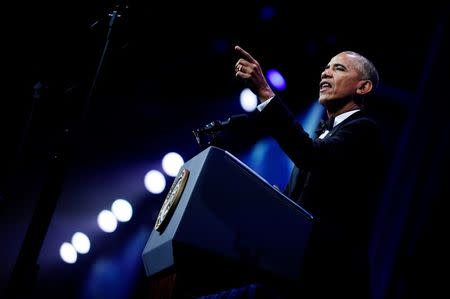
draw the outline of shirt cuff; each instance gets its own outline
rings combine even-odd
[[[274,97],[272,97],[258,105],[257,104],[257,109],[260,111],[262,111],[269,103]]]

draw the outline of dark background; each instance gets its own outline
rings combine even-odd
[[[54,213],[45,214],[51,221],[39,252],[39,269],[34,290],[36,296],[51,296],[61,294],[68,298],[82,297],[81,289],[92,276],[93,266],[106,257],[118,256],[116,251],[134,236],[148,236],[165,193],[153,196],[143,189],[142,176],[169,151],[178,151],[187,160],[200,151],[190,131],[216,119],[224,119],[233,114],[242,113],[237,100],[244,85],[234,78],[234,65],[238,58],[232,48],[237,44],[252,53],[265,69],[276,68],[285,76],[288,88],[280,93],[294,112],[301,113],[316,100],[320,72],[332,56],[343,50],[353,50],[369,57],[379,69],[381,80],[378,99],[371,107],[382,123],[391,160],[384,201],[379,213],[378,238],[374,244],[376,259],[374,297],[379,298],[420,298],[445,291],[443,278],[438,274],[445,258],[443,243],[445,211],[441,206],[450,193],[444,177],[448,168],[449,128],[447,117],[448,102],[449,4],[421,5],[396,8],[377,3],[361,4],[306,4],[283,1],[220,1],[208,3],[157,3],[134,0],[116,2],[104,1],[65,1],[61,3],[34,3],[5,10],[3,44],[4,49],[3,88],[1,107],[0,205],[1,227],[1,289],[6,287],[32,217],[51,178],[55,152],[67,163],[67,171],[57,175],[61,180],[61,193],[57,200]],[[136,205],[135,218],[112,235],[98,233],[91,252],[74,265],[63,264],[57,250],[77,229],[94,232],[96,213],[107,206],[112,197],[131,197]],[[105,43],[111,13],[115,7],[122,16],[115,20],[108,48],[92,98],[88,97]],[[143,272],[138,256],[135,268],[135,285],[129,289],[128,296],[138,295]],[[238,150],[244,150],[257,140],[253,137],[240,140]]]

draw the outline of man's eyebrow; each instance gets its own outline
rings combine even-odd
[[[331,64],[333,67],[342,67],[347,70],[348,68],[344,65],[340,63],[335,63]],[[327,64],[325,68],[327,69],[330,68],[330,64],[328,64]]]
[[[343,69],[348,69],[346,66],[340,63],[336,63],[335,62],[334,67],[340,67],[338,66],[345,68]]]

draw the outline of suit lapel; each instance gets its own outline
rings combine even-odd
[[[291,198],[298,202],[301,201],[303,191],[308,183],[309,179],[310,172],[303,169],[299,169],[298,167],[294,165],[290,178],[288,185],[286,186],[285,193]],[[325,139],[333,135],[341,126],[350,121],[361,117],[365,114],[361,111],[356,112],[334,127],[324,138]]]
[[[354,113],[345,119],[337,125],[333,127],[333,129],[324,137],[327,138],[331,136],[344,124],[354,119],[360,118],[363,114],[362,110],[361,110]]]

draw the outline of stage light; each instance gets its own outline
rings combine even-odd
[[[166,174],[173,177],[177,176],[178,173],[184,162],[183,158],[177,153],[175,152],[170,152],[163,157],[162,163],[162,167]]]
[[[240,102],[241,106],[245,111],[250,112],[256,109],[258,102],[257,97],[249,88],[246,88],[241,92],[240,97]]]
[[[165,190],[166,182],[164,175],[160,172],[156,170],[151,170],[145,175],[144,182],[145,186],[149,192],[153,193],[154,194],[158,194]]]
[[[263,7],[262,7],[260,11],[260,19],[264,21],[269,21],[273,19],[277,14],[277,13],[274,7],[267,5]]]
[[[118,221],[122,222],[126,222],[130,220],[133,214],[133,210],[131,204],[127,201],[123,199],[118,199],[114,201],[112,205],[112,209],[111,209]]]
[[[65,242],[61,245],[60,250],[60,255],[63,261],[67,263],[72,264],[76,262],[77,258],[77,252],[73,245],[72,244],[68,242]]]
[[[99,213],[97,220],[99,227],[104,231],[108,233],[110,233],[116,230],[117,226],[117,220],[115,216],[111,211],[107,210],[104,210]]]
[[[73,246],[78,253],[84,254],[90,251],[90,241],[88,237],[83,233],[79,232],[76,232],[73,236],[71,242]]]
[[[279,71],[278,71],[274,69],[271,69],[267,71],[267,77],[269,81],[274,88],[278,90],[283,90],[286,88],[286,84],[285,80]]]

